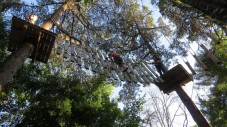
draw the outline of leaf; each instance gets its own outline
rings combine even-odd
[[[87,7],[88,0],[84,0],[85,7],[86,5]]]

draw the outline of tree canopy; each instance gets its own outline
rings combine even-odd
[[[212,125],[227,126],[226,99],[227,91],[225,74],[227,58],[226,53],[227,36],[226,19],[227,3],[223,0],[158,0],[151,1],[153,5],[131,0],[78,0],[66,10],[61,17],[59,22],[54,23],[52,31],[58,34],[56,41],[56,45],[60,39],[65,39],[65,36],[70,36],[79,44],[85,44],[98,49],[106,54],[114,50],[118,52],[124,58],[131,58],[138,60],[143,59],[150,64],[156,54],[161,58],[161,62],[168,67],[174,64],[177,56],[183,57],[187,57],[189,48],[192,43],[205,44],[211,53],[221,60],[221,65],[214,64],[210,58],[206,57],[207,53],[199,48],[198,54],[203,63],[208,67],[208,71],[203,71],[199,65],[196,65],[197,74],[195,78],[201,82],[197,84],[201,87],[205,87],[209,86],[210,90],[206,97],[199,98],[203,110]],[[114,86],[120,85],[112,82],[105,77],[100,77],[95,74],[81,68],[77,63],[70,63],[69,60],[57,55],[54,48],[49,63],[45,65],[36,62],[31,65],[28,59],[21,69],[17,72],[12,81],[8,83],[5,91],[1,92],[1,100],[0,107],[1,115],[0,123],[5,125],[28,126],[136,126],[141,126],[142,120],[139,115],[144,102],[143,97],[138,97],[140,84],[125,82],[122,88],[119,101],[123,103],[125,107],[121,110],[117,105],[118,101],[110,99],[110,95]],[[10,25],[3,21],[10,21],[12,15],[25,19],[30,14],[34,14],[38,15],[37,25],[41,25],[44,20],[50,18],[50,15],[66,1],[56,0],[37,0],[35,4],[31,4],[18,0],[12,0],[10,1],[3,1],[0,5],[0,10],[3,14],[0,17],[0,63],[2,63],[8,54],[7,49],[7,38]],[[162,17],[158,18],[153,16],[153,7],[158,7]]]

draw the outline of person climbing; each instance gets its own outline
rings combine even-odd
[[[154,55],[153,60],[155,61],[151,63],[154,64],[154,65],[160,76],[162,76],[165,72],[166,70],[164,66],[161,61],[160,57],[158,55]]]
[[[115,52],[115,51],[111,51],[113,52],[109,53],[109,55],[108,55],[110,59],[111,60],[115,63],[120,67],[123,68],[123,72],[126,72],[128,68],[124,66],[123,60],[120,56],[120,55]]]

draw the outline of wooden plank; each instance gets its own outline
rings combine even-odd
[[[91,52],[88,52],[88,57],[89,55],[90,62],[94,64],[95,62],[93,58],[93,56]]]
[[[108,69],[107,60],[104,60],[104,64],[107,66],[103,68],[104,72],[104,75],[107,75],[108,73]]]
[[[46,40],[48,35],[46,35],[46,34],[42,32],[42,34],[40,31],[39,35],[38,42],[36,45],[36,49],[37,47],[36,51],[37,53],[35,57],[37,57],[34,59],[39,58],[37,59],[41,60],[45,59],[46,55],[46,45],[49,45],[47,44],[47,40]]]
[[[100,60],[103,67],[106,68],[107,68],[107,67],[104,61],[105,58],[104,58],[102,53],[100,51],[95,49],[97,51],[99,60]]]
[[[100,59],[99,61],[98,54],[95,52],[93,52],[94,61],[96,65],[99,65],[100,63]]]
[[[22,43],[33,43],[35,47],[35,50],[34,50],[29,58],[36,60],[40,62],[47,63],[48,60],[54,44],[56,34],[41,28],[38,26],[32,24],[21,19],[14,17],[13,17],[11,33],[10,37],[9,48],[10,51],[16,50]],[[16,45],[10,43],[14,43],[17,42],[17,44]],[[14,47],[11,47],[12,46]]]
[[[145,64],[146,63],[141,63],[144,68],[151,78],[154,79],[156,78],[154,75],[148,68]]]
[[[143,74],[141,69],[137,66],[136,65],[135,69],[142,78],[146,84],[147,83],[149,82],[149,81],[144,74]]]
[[[82,47],[78,46],[76,48],[77,57],[81,57],[80,58],[82,57],[81,51],[81,48]]]
[[[120,80],[123,81],[125,80],[123,76],[123,74],[119,67],[117,67],[116,70],[115,70]]]
[[[123,75],[122,71],[121,71],[119,66],[116,65],[118,64],[111,62],[113,61],[110,61],[107,57],[105,58],[108,64],[107,66],[108,70],[115,70],[116,73],[121,81],[124,81],[125,79]],[[106,56],[108,55],[104,54],[102,55]],[[101,57],[103,56],[101,55],[100,55]],[[104,68],[105,70],[105,65]]]
[[[119,66],[114,62],[112,62],[112,69],[116,70],[118,75],[121,80],[129,82],[132,82],[131,77],[130,78],[129,73],[125,72],[123,72],[125,68]],[[124,67],[128,68],[127,65],[124,65]]]
[[[54,41],[55,43],[56,36],[55,36],[48,34],[48,35],[47,39],[46,39],[48,43],[47,42],[48,46],[47,44],[45,48],[46,52],[46,55],[44,59],[44,62],[47,63],[51,53],[54,46]]]
[[[151,83],[154,83],[154,81],[156,78],[150,70],[149,72],[149,70],[143,62],[142,61],[141,65],[144,69],[147,74],[147,76]]]
[[[139,64],[142,66],[138,67],[143,71],[141,72],[145,75],[143,76],[147,76],[146,77],[149,81],[149,83],[153,83],[154,82],[152,78],[151,78],[146,70],[142,65],[143,64]]]
[[[132,82],[137,83],[138,81],[135,76],[131,73],[127,72],[122,72],[125,73],[129,76],[130,82]]]
[[[98,61],[98,64],[97,64],[99,71],[99,72],[102,76],[104,73],[105,64],[104,61],[103,57],[100,51],[98,51],[95,49],[92,50],[96,53],[95,57],[95,61]]]
[[[115,62],[111,61],[110,62],[111,67],[110,65],[111,69],[116,70],[117,68],[118,66],[123,73],[123,69],[116,64]]]
[[[102,76],[104,73],[104,69],[100,63],[97,65],[98,67],[99,72]]]
[[[103,71],[103,68],[100,60],[98,55],[97,51],[93,50],[91,51],[95,51],[93,53],[95,63],[97,66],[96,67],[99,73],[101,74],[105,73]]]
[[[89,69],[88,59],[87,54],[87,50],[86,52],[85,47],[82,47],[83,57],[84,63],[84,67],[87,69]]]
[[[93,49],[92,48],[94,59],[95,59],[95,63],[98,64],[100,63],[100,59],[99,61],[97,50]]]
[[[112,77],[110,65],[108,58],[107,60],[106,58],[105,62],[107,66],[106,71],[106,73],[108,77]]]
[[[62,53],[64,40],[63,39],[59,39],[58,41],[57,54],[60,55]]]
[[[133,72],[133,70],[131,64],[133,63],[129,63],[131,62],[127,59],[123,60],[125,61],[125,67],[127,65],[128,70],[127,71],[128,74],[131,78],[134,83],[135,83],[139,82],[136,76]]]
[[[104,73],[103,69],[105,69],[101,66],[103,65],[99,62],[96,62],[97,67],[96,65],[96,67],[98,71],[102,76]]]
[[[128,59],[131,64],[131,66],[129,66],[133,71],[133,73],[137,78],[140,83],[145,83],[144,79],[142,78],[144,77],[139,74],[141,73],[136,71],[139,70],[135,68],[139,65],[134,64],[131,59]]]
[[[163,92],[168,94],[169,93],[173,91],[174,91],[175,87],[184,85],[189,82],[192,81],[193,81],[193,77],[184,69],[182,65],[178,64],[178,65],[168,71],[162,75],[162,77],[165,82],[158,85],[161,90],[163,90]]]
[[[93,72],[97,72],[96,68],[96,64],[93,58],[93,56],[91,52],[89,52],[88,55],[89,55],[91,67]]]
[[[150,66],[145,63],[144,63],[149,70],[149,71],[153,73],[156,78],[157,79],[153,79],[156,81],[163,82],[163,78],[162,80],[161,77],[159,77],[156,73]]]
[[[74,43],[71,43],[70,48],[71,53],[70,51],[71,56],[70,60],[71,62],[75,62],[75,56],[74,52],[75,50]]]
[[[51,36],[50,36],[47,34],[43,32],[41,33],[44,34],[41,38],[40,43],[43,43],[43,53],[48,54],[49,51],[53,49],[52,48],[51,46],[54,44],[51,44],[51,38],[52,40]]]
[[[66,60],[67,59],[69,55],[68,54],[68,48],[70,44],[69,40],[65,40],[64,48],[64,52],[63,56]]]
[[[123,72],[123,75],[125,79],[125,81],[132,82],[127,72]]]
[[[81,49],[78,45],[76,48],[76,51],[77,55],[76,53],[78,65],[81,66],[82,65],[81,54]]]
[[[118,80],[118,76],[117,78],[116,74],[114,70],[111,70],[111,73],[114,79],[117,80]]]

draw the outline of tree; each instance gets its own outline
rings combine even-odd
[[[189,5],[196,9],[200,11],[204,14],[210,16],[210,17],[218,22],[218,24],[222,24],[220,25],[225,26],[226,24],[227,19],[226,17],[227,11],[226,6],[227,8],[227,3],[226,1],[212,0],[203,0],[199,1],[193,0],[181,0],[182,3]]]
[[[220,44],[215,44],[213,45],[211,50],[213,51],[214,55],[221,59],[222,63],[221,65],[213,64],[213,62],[203,53],[201,54],[201,58],[208,68],[209,68],[207,72],[198,69],[199,74],[196,78],[200,80],[197,84],[199,89],[201,87],[205,87],[205,86],[209,88],[209,93],[204,96],[200,96],[199,98],[200,104],[201,102],[202,111],[209,119],[211,123],[212,124],[210,125],[223,127],[227,125],[226,117],[227,118],[225,111],[227,110],[227,104],[226,99],[225,99],[227,95],[226,82],[226,63],[227,65],[226,46],[227,42],[226,40],[226,36],[223,36]],[[222,31],[218,31],[219,35],[221,35]]]
[[[0,69],[0,78],[1,76],[0,84],[2,88],[13,76],[16,72],[17,71],[32,52],[34,49],[34,45],[30,43],[25,43],[24,45],[20,47],[17,51],[13,52],[4,62],[1,66]],[[71,8],[70,7],[74,6],[72,5],[74,4],[72,0],[67,0],[67,2],[65,3],[60,7],[45,21],[44,22],[41,26],[43,28],[47,30],[50,30],[53,26],[53,21],[57,22],[59,21],[61,17],[63,12]]]
[[[124,53],[128,56],[133,55],[134,58],[146,58],[146,60],[150,61],[155,53],[160,53],[163,60],[165,60],[165,64],[173,57],[173,53],[169,50],[165,48],[159,41],[157,31],[158,31],[153,23],[153,20],[151,16],[151,12],[148,7],[144,6],[142,7],[135,1],[128,0],[126,1],[94,1],[94,4],[90,5],[86,10],[82,7],[78,6],[72,10],[68,11],[69,14],[65,14],[65,17],[60,19],[63,23],[62,27],[64,27],[68,33],[70,28],[72,32],[74,27],[76,29],[76,33],[71,32],[70,34],[75,38],[83,43],[93,47],[100,47],[107,52],[111,49],[119,51],[123,54]],[[196,107],[181,87],[177,87],[176,90],[178,94],[193,114],[194,119],[202,126],[200,122],[201,118],[203,122],[206,122]],[[75,18],[75,23],[70,23],[70,21],[74,21]],[[63,21],[65,20],[65,24]],[[199,116],[196,115],[199,114]]]
[[[179,23],[175,25],[182,27],[181,28],[181,35],[183,35],[185,30],[183,29],[190,29],[192,30],[191,35],[196,35],[198,30],[201,31],[206,31],[208,26],[211,27],[210,23],[212,23],[216,24],[220,27],[226,31],[226,19],[224,18],[226,14],[226,2],[222,1],[214,0],[213,1],[207,0],[198,1],[190,0],[179,0],[181,1],[173,0],[172,1],[166,0],[161,0],[158,2],[161,13],[168,16],[168,18]],[[198,19],[201,22],[197,22]],[[198,29],[196,31],[195,27],[196,28]]]
[[[216,44],[224,43],[223,40],[224,36],[223,34],[226,29],[224,19],[217,16],[223,16],[226,14],[221,14],[219,11],[215,12],[214,9],[218,10],[223,7],[226,6],[226,2],[222,1],[213,1],[205,0],[201,1],[185,0],[180,1],[174,1],[168,2],[164,1],[160,1],[159,6],[161,10],[162,14],[166,15],[171,21],[175,22],[179,31],[184,34],[177,34],[181,36],[179,37],[183,37],[187,36],[191,40],[195,41],[199,41],[204,40],[209,41],[207,38],[213,39],[209,43],[212,47],[221,46]],[[199,84],[203,86],[208,84],[212,84],[216,87],[217,84],[216,80],[223,79],[221,75],[217,75],[221,72],[225,72],[225,68],[218,66],[214,65],[210,60],[204,63],[208,66],[212,73],[208,72],[203,72],[196,78],[203,81]],[[201,110],[206,114],[212,110],[207,111],[213,106],[210,105],[215,104],[216,99],[212,99],[216,94],[216,88],[211,89],[211,95],[202,101],[203,106],[205,107]],[[213,113],[209,113],[213,115],[206,115],[210,120],[212,125],[218,125],[211,122],[218,117]],[[217,54],[216,49],[212,48],[218,58],[225,60],[225,56],[222,54],[220,58],[220,52]],[[221,96],[221,91],[218,92]],[[225,12],[225,9],[221,10]],[[177,44],[185,45],[181,43]],[[201,76],[205,74],[207,76]],[[179,46],[176,45],[177,49]],[[215,75],[218,77],[213,77]],[[224,125],[223,123],[219,125]],[[210,100],[210,104],[208,100]],[[220,104],[221,105],[224,103]]]
[[[178,104],[179,100],[176,95],[172,94],[172,93],[169,95],[165,95],[162,93],[158,93],[154,92],[155,88],[149,87],[147,91],[146,92],[146,101],[145,106],[143,109],[144,123],[145,126],[152,127],[158,126],[165,127],[171,127],[175,125],[174,123],[176,123],[181,126],[188,126],[188,117],[186,113],[186,111],[182,104],[183,103]]]
[[[34,68],[34,66],[25,64],[18,72],[15,76],[13,81],[8,84],[4,92],[1,92],[1,103],[0,107],[2,114],[1,120],[1,124],[9,126],[17,125],[18,127],[23,126],[98,126],[112,126],[124,124],[125,123],[120,123],[125,119],[124,114],[118,107],[116,101],[110,101],[109,97],[113,88],[113,84],[107,83],[106,79],[102,77],[98,78],[94,78],[90,81],[81,84],[78,79],[72,78],[77,75],[70,76],[68,75],[62,75],[65,73],[59,71],[55,72],[54,66],[41,66]]]
[[[140,113],[142,110],[142,106],[144,103],[144,97],[139,94],[141,94],[139,90],[140,85],[133,83],[126,82],[123,86],[122,90],[119,93],[120,97],[119,100],[124,104],[123,111],[124,118],[122,120],[120,126],[133,127],[138,127],[142,126],[143,119],[142,121],[140,114]]]

